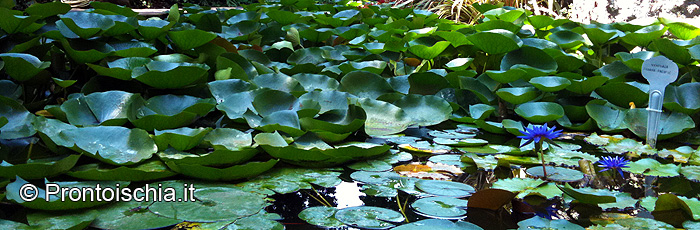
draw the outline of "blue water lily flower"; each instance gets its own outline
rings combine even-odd
[[[532,128],[525,128],[525,131],[519,131],[525,136],[518,136],[518,138],[525,139],[528,141],[519,147],[522,147],[529,144],[533,142],[538,143],[542,141],[551,140],[555,139],[561,135],[562,130],[555,130],[556,126],[554,126],[551,128],[547,127],[547,125],[533,125]]]
[[[624,176],[622,168],[629,168],[628,164],[630,163],[628,160],[623,157],[619,156],[611,157],[607,156],[607,157],[603,156],[602,159],[597,162],[595,162],[599,164],[598,166],[604,168],[598,172],[601,172],[606,171],[612,169],[616,169],[620,174],[624,179]]]

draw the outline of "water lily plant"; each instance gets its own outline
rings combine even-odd
[[[630,163],[628,160],[623,157],[619,156],[612,157],[608,156],[603,156],[602,159],[597,162],[595,162],[599,164],[598,166],[604,168],[598,172],[601,172],[613,169],[618,171],[622,178],[624,178],[623,169],[621,168],[629,168],[628,164]]]
[[[556,125],[550,128],[546,125],[535,125],[530,128],[526,127],[524,131],[519,131],[524,135],[517,138],[526,139],[527,141],[519,147],[522,147],[535,141],[535,152],[539,152],[542,163],[544,178],[547,178],[547,174],[545,166],[544,155],[542,144],[545,141],[551,144],[559,147],[560,146],[552,141],[552,140],[560,136],[562,131],[563,130],[556,130]]]

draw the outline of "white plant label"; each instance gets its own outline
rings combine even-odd
[[[658,56],[645,60],[642,66],[642,75],[646,78],[650,85],[649,89],[648,118],[646,138],[647,138],[647,144],[653,148],[656,148],[656,139],[658,134],[659,128],[658,126],[663,104],[664,95],[666,86],[677,79],[678,71],[678,66],[671,60],[663,56]]]

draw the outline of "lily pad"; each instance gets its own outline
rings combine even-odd
[[[139,129],[130,129],[122,127],[108,126],[100,126],[96,127],[88,127],[62,130],[60,134],[65,140],[69,140],[70,145],[64,146],[71,148],[76,147],[84,152],[89,156],[110,164],[119,165],[130,165],[135,164],[150,158],[157,151],[157,147],[146,131]]]
[[[463,217],[467,213],[466,209],[468,201],[455,198],[438,196],[436,197],[428,197],[419,199],[415,201],[411,204],[411,207],[418,212],[423,215],[433,218],[433,217],[445,219],[454,219]]]
[[[612,203],[616,202],[615,196],[611,195],[609,191],[605,190],[601,190],[601,191],[593,189],[578,189],[571,187],[568,183],[563,186],[557,186],[567,195],[580,202],[588,204],[595,204]]]
[[[523,198],[530,195],[539,195],[549,199],[562,195],[562,191],[557,188],[555,184],[551,183],[547,183],[546,181],[538,179],[526,178],[510,178],[496,181],[491,188],[507,190],[519,194],[515,197],[519,198]]]
[[[664,140],[678,135],[695,127],[695,125],[691,118],[687,114],[672,112],[673,113],[666,112],[661,114],[658,126],[658,140]],[[633,133],[640,137],[646,137],[646,123],[648,112],[644,109],[630,109],[626,114],[624,120],[625,126],[629,128]]]
[[[496,29],[492,30],[479,32],[466,37],[471,42],[478,48],[483,51],[490,54],[501,54],[516,50],[522,46],[523,42],[513,33],[509,31],[501,29]]]
[[[386,229],[396,226],[391,222],[396,223],[403,221],[405,219],[401,213],[389,209],[369,206],[361,206],[357,207],[351,207],[340,210],[336,212],[335,217],[337,219],[341,222],[354,227],[377,229]]]
[[[169,168],[178,173],[188,176],[201,179],[223,181],[230,181],[254,177],[272,168],[279,160],[273,159],[266,162],[249,162],[244,164],[231,166],[224,168],[215,168],[206,166],[190,164],[180,164],[173,162],[166,162]]]
[[[163,162],[156,160],[150,160],[143,163],[131,167],[123,166],[117,167],[101,164],[95,164],[97,163],[81,165],[72,169],[72,170],[66,173],[67,175],[78,178],[88,180],[117,180],[140,181],[148,181],[160,179],[172,176],[178,174],[168,169],[168,168]]]
[[[83,229],[88,227],[93,221],[97,217],[97,212],[94,210],[85,210],[81,211],[77,211],[57,213],[53,212],[34,212],[27,215],[27,221],[30,225],[30,226],[47,229],[49,228],[58,229]]]
[[[584,178],[584,174],[577,170],[559,167],[546,166],[547,175],[546,179],[563,182],[571,182],[580,180]],[[533,166],[535,167],[528,168],[526,172],[530,175],[538,177],[544,177],[544,172],[542,166]]]
[[[663,164],[653,159],[649,158],[645,158],[634,162],[631,162],[626,170],[632,173],[642,174],[651,176],[668,177],[673,177],[678,176],[681,168],[680,166],[672,164]]]
[[[348,73],[341,79],[340,84],[340,90],[350,93],[359,97],[364,98],[375,99],[382,95],[387,93],[391,93],[395,92],[394,90],[388,82],[380,76],[376,74],[364,71],[355,71]]]
[[[81,126],[95,126],[99,125],[112,126],[119,126],[124,124],[128,121],[127,117],[127,113],[133,101],[140,97],[136,94],[120,91],[108,91],[106,92],[98,92],[87,95],[71,95],[72,98],[63,103],[60,108],[66,113],[66,117],[72,125]]]
[[[425,126],[436,125],[448,119],[452,112],[452,109],[448,102],[439,97],[430,95],[426,96],[410,94],[394,102],[395,105],[403,109],[412,120],[414,125]]]
[[[120,228],[125,229],[147,229],[167,227],[182,222],[182,220],[160,216],[148,210],[149,205],[153,203],[152,201],[144,201],[140,202],[136,201],[131,201],[127,202],[119,202],[96,209],[98,213],[96,219],[92,222],[91,226],[96,228],[107,229],[116,229]]]
[[[531,101],[537,98],[540,94],[536,88],[532,87],[511,87],[509,88],[502,88],[496,91],[496,94],[503,100],[512,104],[522,104],[526,102]]]
[[[369,135],[385,135],[397,133],[404,131],[408,126],[414,122],[404,110],[397,106],[386,102],[366,98],[364,99],[359,99],[358,103],[367,114],[367,118],[365,121],[365,132]]]
[[[177,63],[158,61],[151,61],[143,67],[138,67],[133,70],[132,74],[133,78],[149,86],[162,89],[168,89],[181,88],[192,84],[204,77],[209,69],[208,65],[193,63]]]
[[[43,62],[38,58],[30,54],[20,53],[1,53],[0,57],[5,63],[4,67],[5,71],[9,76],[18,81],[26,81],[32,78],[38,74],[38,73],[47,68],[51,65],[51,62]]]
[[[190,96],[181,96],[169,94],[153,97],[147,100],[137,100],[132,103],[132,108],[127,118],[136,126],[150,131],[156,129],[161,130],[178,128],[192,123],[195,119],[208,113],[214,108],[215,102],[213,98],[202,99]]]
[[[516,107],[515,112],[522,117],[533,123],[544,123],[558,119],[564,116],[564,110],[562,106],[558,104],[550,102],[527,102]]]
[[[554,76],[544,76],[542,77],[537,77],[530,79],[529,83],[530,83],[536,88],[542,91],[547,92],[554,92],[562,90],[568,87],[572,82],[567,79],[562,77]]]
[[[338,209],[331,207],[319,206],[317,207],[311,207],[303,210],[298,214],[299,218],[305,221],[310,224],[322,227],[331,228],[344,226],[345,224],[337,220],[334,216]]]
[[[19,177],[28,179],[29,180],[46,178],[56,176],[68,171],[76,164],[80,156],[81,155],[70,155],[63,157],[42,159],[36,160],[28,160],[28,162],[24,164],[19,164],[13,165],[7,162],[3,161],[0,164],[0,177],[9,178]]]
[[[32,184],[18,177],[15,181],[7,185],[6,190],[7,199],[29,208],[41,210],[68,210],[92,207],[108,203],[108,199],[114,199],[104,195],[96,190],[98,183],[103,191],[122,189],[127,186],[130,182],[120,181],[96,181],[62,182],[51,182],[45,179],[45,183],[52,183],[60,188],[65,188],[74,187],[81,188],[80,192],[70,192],[61,193],[57,190],[50,190],[49,193],[39,186],[33,185],[35,189],[21,189],[24,184]],[[24,200],[20,193],[25,194],[32,194],[36,196],[31,200]],[[82,188],[86,188],[85,191],[91,191],[97,194],[94,199],[89,199],[90,192],[83,192]],[[55,188],[53,185],[51,188]]]
[[[210,128],[200,128],[196,129],[185,127],[180,128],[168,130],[155,130],[155,135],[153,138],[155,142],[158,146],[159,150],[165,150],[169,146],[181,151],[189,150],[197,146],[202,140],[212,129]]]
[[[448,220],[438,219],[426,219],[406,224],[405,224],[392,229],[399,230],[418,230],[422,229],[429,228],[433,230],[482,230],[482,228],[477,225],[467,222],[462,221],[458,221],[455,223]]]
[[[472,186],[462,183],[449,181],[425,180],[421,180],[416,183],[416,187],[421,190],[427,193],[440,196],[444,196],[460,198],[461,197],[466,197],[470,195],[476,191]]]
[[[555,229],[578,230],[584,230],[586,229],[578,225],[570,222],[566,220],[562,219],[551,220],[537,216],[526,220],[518,222],[519,230],[534,229]]]

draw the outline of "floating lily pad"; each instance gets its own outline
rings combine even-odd
[[[578,225],[570,222],[566,220],[562,219],[551,220],[537,216],[526,220],[518,222],[519,229],[523,230],[528,229],[557,229],[578,230],[584,230],[586,229]]]
[[[157,151],[157,147],[146,131],[139,129],[130,129],[122,127],[108,126],[100,126],[96,127],[88,127],[62,130],[59,135],[63,138],[68,141],[66,147],[73,148],[74,146],[86,153],[88,156],[93,157],[106,163],[117,165],[130,165],[135,164],[150,158]]]
[[[365,132],[369,135],[385,135],[397,133],[405,130],[413,121],[403,109],[393,104],[381,101],[369,99],[361,99],[357,100],[367,115],[367,119],[365,121]]]
[[[190,164],[180,164],[173,162],[166,162],[167,166],[174,171],[184,175],[201,179],[223,181],[230,181],[254,177],[272,168],[279,160],[274,159],[266,162],[249,162],[244,164],[231,166],[224,168],[215,168],[206,166]]]
[[[81,155],[69,155],[63,157],[51,158],[36,160],[28,160],[28,162],[24,164],[19,164],[13,165],[7,162],[3,161],[0,164],[0,177],[9,178],[13,178],[17,176],[28,179],[29,180],[46,178],[59,175],[73,168]]]
[[[140,181],[147,181],[160,179],[172,176],[178,174],[168,169],[168,168],[163,162],[156,160],[150,160],[140,164],[128,167],[124,166],[117,167],[101,164],[89,164],[81,165],[72,169],[72,170],[66,173],[67,175],[78,178],[88,180],[117,180]]]
[[[540,90],[546,92],[554,92],[562,90],[568,87],[572,82],[567,79],[562,77],[552,76],[544,76],[542,77],[537,77],[530,79],[529,83],[530,83],[535,87]]]
[[[502,88],[496,91],[496,94],[502,99],[507,102],[514,104],[522,104],[526,102],[531,101],[538,97],[540,94],[536,88],[532,87],[512,87],[508,88]]]
[[[240,189],[229,187],[214,187],[193,185],[195,189],[193,194],[183,194],[185,190],[183,186],[187,182],[177,181],[170,181],[166,183],[160,183],[164,187],[168,187],[175,190],[172,195],[183,201],[179,202],[167,202],[163,201],[154,203],[147,208],[151,211],[161,216],[194,222],[207,222],[227,220],[240,218],[252,215],[261,211],[267,204],[262,195],[257,194],[244,191]],[[193,197],[197,201],[190,201],[184,200]],[[161,186],[152,184],[151,186],[159,187]]]
[[[564,110],[562,106],[558,104],[550,102],[527,102],[529,103],[520,104],[515,110],[516,113],[531,122],[536,123],[544,123],[558,119],[564,116]]]
[[[84,39],[86,39],[96,35],[101,32],[109,29],[115,25],[114,21],[105,15],[94,13],[77,11],[73,12],[69,12],[60,16],[62,23],[74,33]],[[62,31],[64,34],[66,33]]]
[[[660,119],[658,125],[658,140],[664,140],[678,135],[686,131],[695,127],[695,124],[687,114],[673,112],[671,113],[665,112],[660,115]],[[644,109],[630,109],[625,116],[624,123],[633,133],[640,137],[646,137],[647,121],[648,111]]]
[[[80,126],[95,126],[99,125],[112,126],[120,126],[124,124],[128,121],[127,114],[132,102],[139,97],[139,95],[121,91],[109,91],[105,92],[98,92],[87,95],[72,95],[72,98],[63,103],[60,108],[66,115],[67,120],[73,125]]]
[[[409,94],[394,102],[393,104],[403,109],[412,120],[414,125],[425,126],[436,125],[448,119],[452,111],[452,109],[448,102],[439,97],[430,95],[425,96]]]
[[[482,230],[482,228],[477,225],[467,222],[462,221],[458,221],[455,223],[448,220],[438,219],[426,219],[406,224],[405,224],[392,229],[399,230],[418,230],[422,229],[429,228],[433,230]]]
[[[555,184],[551,183],[547,183],[546,181],[538,179],[526,178],[511,178],[507,179],[502,179],[497,181],[493,184],[492,188],[505,190],[513,192],[518,194],[516,198],[523,198],[530,195],[539,195],[549,199],[562,195],[562,191],[557,188]]]
[[[202,99],[190,96],[180,96],[168,94],[154,97],[147,100],[140,100],[134,101],[132,110],[128,115],[129,120],[136,126],[150,131],[156,129],[161,130],[178,128],[190,124],[199,116],[203,116],[210,112],[216,106],[213,98]]]
[[[501,54],[509,52],[518,49],[524,43],[516,35],[509,31],[501,29],[493,29],[495,30],[484,31],[476,33],[467,37],[468,40],[473,43],[476,47],[485,52],[491,54]]]
[[[634,162],[631,162],[626,170],[632,173],[642,174],[646,175],[664,177],[673,177],[678,176],[681,168],[680,166],[672,164],[663,164],[653,159],[649,158],[645,158]]]
[[[563,182],[570,182],[577,181],[583,179],[584,175],[580,171],[566,168],[558,167],[546,166],[547,175],[546,179]],[[543,166],[535,166],[534,167],[528,168],[526,172],[530,175],[538,177],[544,177]]]
[[[97,217],[90,226],[105,229],[115,229],[119,228],[130,229],[146,229],[166,227],[182,222],[182,220],[160,216],[149,211],[148,208],[153,202],[149,201],[140,202],[136,201],[131,201],[127,202],[119,202],[97,209],[98,213]]]
[[[391,223],[397,223],[404,220],[403,214],[389,209],[369,206],[360,206],[358,207],[351,207],[340,210],[336,212],[335,217],[337,220],[350,226],[357,227],[375,229],[386,229],[396,226]]]
[[[431,144],[426,141],[419,141],[414,143],[408,144],[401,144],[397,147],[402,150],[410,153],[419,154],[436,155],[449,153],[452,148],[448,146],[436,144]]]
[[[595,204],[612,203],[616,202],[616,198],[610,192],[606,190],[584,189],[577,189],[570,186],[568,183],[563,186],[557,186],[567,195],[580,202],[590,204]]]
[[[32,78],[38,74],[38,73],[47,68],[51,65],[51,62],[43,62],[38,58],[30,54],[20,53],[1,53],[0,57],[5,63],[4,67],[5,71],[9,76],[18,81],[26,81]]]
[[[466,197],[470,195],[476,191],[472,186],[462,183],[449,181],[425,180],[421,180],[416,183],[416,187],[421,190],[428,193],[435,195],[442,196],[455,197],[457,198],[462,197]]]
[[[158,146],[159,150],[165,150],[169,146],[181,151],[188,150],[198,145],[202,140],[212,129],[210,128],[200,128],[196,129],[185,127],[180,128],[168,130],[155,130],[155,135],[153,138],[155,142]]]
[[[468,203],[467,200],[460,199],[449,197],[436,196],[438,197],[428,197],[419,199],[413,202],[411,205],[412,208],[421,214],[432,218],[453,219],[460,218],[467,214],[466,208]]]
[[[192,49],[200,46],[212,40],[216,37],[216,34],[209,32],[196,29],[187,29],[189,30],[173,31],[169,31],[168,36],[173,42],[177,46],[181,49],[186,50]]]
[[[108,196],[103,199],[102,193],[94,199],[89,199],[85,197],[86,193],[78,192],[62,193],[52,190],[47,197],[47,192],[39,186],[34,185],[37,190],[25,189],[21,189],[24,184],[31,184],[21,178],[17,177],[15,181],[7,185],[6,199],[18,203],[23,206],[33,209],[46,210],[66,210],[86,208],[101,205],[107,203]],[[95,189],[98,184],[104,191],[110,189],[114,191],[128,186],[129,182],[125,181],[90,181],[68,182],[60,182],[56,181],[52,182],[45,180],[45,183],[52,183],[57,185],[61,188],[75,187],[82,188],[93,189],[92,191],[97,194]],[[36,194],[35,200],[27,201],[24,200],[20,193],[25,194]]]
[[[679,86],[669,86],[665,92],[664,103],[664,107],[672,111],[675,111],[691,115],[699,111],[700,111],[700,93],[700,83],[696,82],[692,83],[686,83]]]
[[[162,89],[168,89],[181,88],[192,84],[204,77],[209,69],[209,66],[204,64],[190,63],[185,62],[181,63],[176,63],[160,61],[151,61],[143,67],[138,67],[134,69],[132,74],[133,78],[149,86]]]
[[[471,139],[450,139],[440,138],[436,138],[432,140],[437,144],[444,145],[458,147],[465,147],[482,146],[488,144],[488,141],[481,139],[469,138]]]
[[[317,206],[319,207],[311,207],[303,210],[298,214],[299,218],[305,221],[310,224],[322,227],[330,228],[337,227],[341,227],[345,225],[341,222],[337,220],[334,216],[338,209],[333,207]]]
[[[34,212],[27,215],[27,221],[30,225],[30,226],[47,229],[49,228],[58,229],[83,229],[88,227],[93,221],[97,217],[97,212],[94,210],[83,210],[79,211],[75,211],[58,213],[52,212]]]
[[[240,188],[249,191],[262,194],[271,195],[278,193],[285,194],[298,191],[300,189],[311,189],[313,184],[324,187],[333,187],[341,183],[343,181],[338,177],[341,173],[320,169],[290,168],[275,168],[246,182],[239,184]]]

